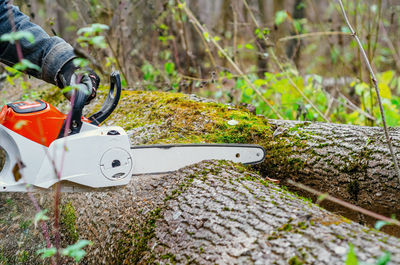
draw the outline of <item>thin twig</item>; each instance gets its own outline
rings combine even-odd
[[[377,96],[378,102],[379,107],[382,119],[382,122],[387,142],[393,161],[397,176],[400,183],[400,170],[398,164],[397,159],[394,152],[391,140],[387,126],[384,111],[379,89],[376,77],[364,49],[360,40],[355,31],[351,25],[347,16],[345,9],[341,0],[337,0],[339,4],[345,21],[350,30],[360,49],[361,54],[364,60],[375,88]]]
[[[336,31],[330,31],[326,32],[314,32],[302,34],[290,36],[284,37],[279,39],[278,41],[281,42],[287,41],[295,39],[299,39],[311,37],[327,36],[336,35],[346,35],[351,36],[351,33]]]
[[[400,221],[379,214],[360,207],[347,202],[332,196],[326,193],[323,193],[309,187],[303,184],[290,180],[288,180],[288,183],[296,187],[305,191],[321,197],[324,199],[322,200],[328,200],[335,203],[347,208],[358,212],[379,220],[381,220],[393,225],[400,226]]]
[[[271,104],[255,86],[239,67],[230,57],[226,52],[211,35],[210,33],[209,35],[209,39],[215,46],[219,51],[227,60],[232,66],[242,77],[245,81],[252,89],[267,105],[275,114],[279,119],[283,119],[283,118],[280,114]],[[204,33],[208,32],[209,33],[207,29],[200,24],[200,23],[190,10],[189,10],[185,4],[184,4],[179,0],[177,1],[188,16],[193,24],[198,27],[199,30],[203,33],[203,37],[204,37]]]
[[[237,14],[233,3],[232,5],[233,18],[234,22],[233,29],[233,60],[236,64],[237,62]]]

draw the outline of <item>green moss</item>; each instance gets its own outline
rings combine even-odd
[[[77,241],[79,237],[77,229],[76,218],[76,213],[74,208],[71,202],[69,202],[63,205],[62,204],[60,215],[60,221],[61,227],[63,231],[67,237],[69,242],[73,243]]]
[[[288,232],[292,231],[293,228],[291,224],[289,223],[287,223],[285,224],[279,228],[278,227],[278,231],[284,231]]]
[[[168,253],[166,254],[161,256],[161,259],[165,259],[163,260],[168,259],[172,264],[176,264],[177,260],[176,261],[176,256],[170,253]]]
[[[308,226],[306,222],[299,222],[297,225],[299,228],[305,230],[303,229],[307,229]]]
[[[6,264],[4,265],[10,264],[10,262],[6,256],[4,255],[3,248],[1,248],[0,251],[0,264]]]
[[[58,87],[54,86],[49,86],[51,87],[46,87],[46,90],[41,90],[43,91],[38,92],[38,98],[39,98],[53,105],[54,106],[56,106],[61,103],[66,101],[66,99],[61,92],[61,91]]]
[[[21,249],[17,252],[16,259],[17,263],[22,264],[26,264],[30,257],[30,255],[28,251],[24,250],[21,250]]]
[[[189,99],[187,95],[176,93],[136,91],[123,91],[121,97],[120,104],[111,117],[113,125],[121,126],[128,131],[135,128],[144,133],[143,140],[146,144],[167,143],[254,143],[262,145],[266,150],[267,155],[264,164],[259,166],[261,174],[267,174],[271,177],[279,176],[283,178],[290,175],[294,176],[304,167],[304,162],[291,156],[294,150],[298,152],[305,149],[305,140],[309,138],[310,134],[303,129],[311,124],[307,122],[299,123],[292,127],[288,132],[274,138],[272,136],[277,127],[273,125],[264,117],[254,115],[244,108],[238,107],[234,108],[226,105],[217,103],[197,102]],[[41,93],[40,97],[54,105],[65,102],[64,97],[58,88],[52,87]],[[157,125],[161,133],[147,135],[148,125]],[[103,86],[99,90],[98,94],[100,98],[105,96],[109,87]],[[92,112],[100,108],[103,100],[99,100],[98,104],[90,107]],[[228,120],[235,120],[239,123],[234,126],[228,124]]]
[[[345,240],[345,237],[341,235],[337,234],[335,234],[336,238],[340,240]]]
[[[157,208],[152,211],[148,213],[143,224],[133,223],[125,233],[124,239],[120,241],[118,249],[120,253],[116,256],[122,259],[116,263],[121,263],[128,262],[131,264],[136,264],[140,262],[145,255],[145,254],[150,252],[149,241],[154,237],[155,233],[156,224],[157,220],[161,217],[161,209]],[[152,256],[147,260],[151,263]]]
[[[190,100],[186,95],[174,93],[133,91],[123,91],[120,105],[112,116],[113,124],[129,130],[136,128],[146,133],[146,125],[156,125],[162,131],[156,135],[151,135],[145,140],[146,144],[167,143],[254,143],[262,145],[266,150],[267,155],[264,164],[260,166],[261,174],[268,173],[269,177],[294,175],[303,168],[304,164],[301,160],[291,157],[294,149],[300,151],[306,147],[305,140],[310,137],[303,129],[310,123],[299,123],[292,128],[296,135],[285,134],[272,140],[272,135],[276,128],[263,117],[253,115],[243,108],[233,108],[222,104],[197,102]],[[231,120],[235,120],[239,123],[233,127],[227,123]]]
[[[288,260],[288,264],[291,265],[300,265],[304,264],[303,260],[296,256],[294,256]]]
[[[28,219],[29,220],[21,220],[19,224],[20,228],[24,230],[28,229],[32,224],[32,220]]]

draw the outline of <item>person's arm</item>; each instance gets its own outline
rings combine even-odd
[[[35,24],[30,22],[29,17],[20,12],[17,6],[8,5],[8,0],[0,0],[0,35],[12,32],[8,7],[9,9],[10,6],[17,31],[27,31],[33,34],[35,38],[35,42],[31,43],[27,40],[25,38],[19,41],[24,58],[37,65],[41,68],[40,72],[30,69],[26,71],[29,74],[45,81],[56,85],[62,87],[62,86],[57,79],[57,76],[65,64],[66,64],[76,57],[71,46],[62,39],[58,37],[50,37],[42,28]],[[15,45],[8,42],[0,42],[0,61],[11,66],[19,62],[17,51]]]

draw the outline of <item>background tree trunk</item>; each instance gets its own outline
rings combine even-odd
[[[295,39],[290,41],[286,49],[286,51],[288,58],[292,59],[298,69],[301,69],[300,64],[299,66],[301,51],[301,46],[302,42],[301,39]],[[304,19],[305,17],[305,13],[306,9],[305,2],[304,0],[297,0],[294,2],[293,9],[293,20],[297,20],[300,21],[300,19]],[[291,35],[301,34],[303,32],[296,32],[295,30],[291,30]],[[301,28],[303,28],[302,25]]]

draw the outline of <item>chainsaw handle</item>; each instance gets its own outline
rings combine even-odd
[[[82,126],[82,119],[81,121],[82,113],[83,109],[86,103],[89,96],[88,94],[83,91],[79,90],[81,89],[78,89],[74,90],[74,99],[72,109],[71,119],[70,126],[70,132],[67,134],[72,135],[78,133],[79,133]]]
[[[94,114],[89,117],[89,119],[93,125],[98,125],[108,118],[115,109],[119,101],[121,93],[121,82],[120,75],[118,71],[113,71],[110,76],[110,89],[107,97],[100,110]]]

